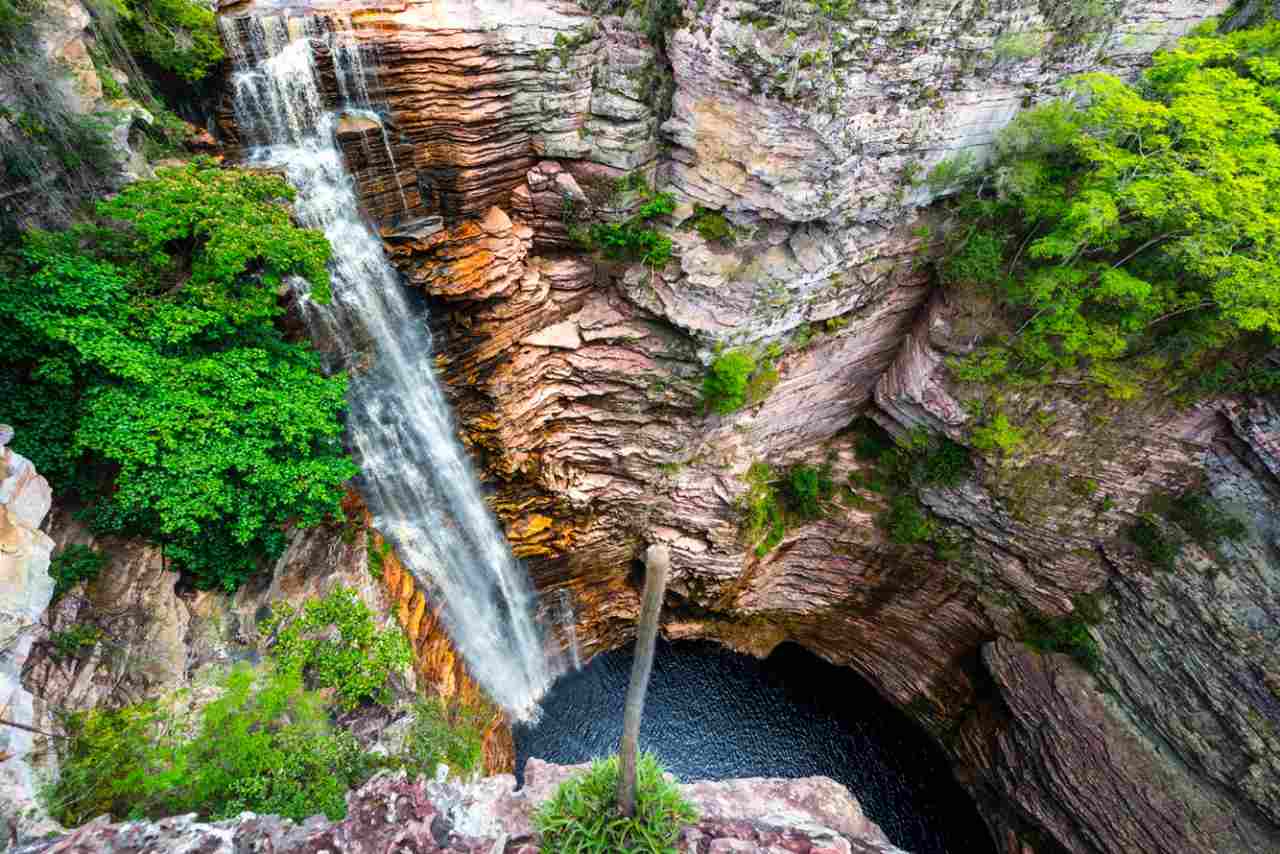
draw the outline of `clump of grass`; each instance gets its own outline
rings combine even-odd
[[[697,820],[697,812],[683,797],[675,783],[667,780],[654,755],[646,753],[639,758],[635,816],[630,818],[621,815],[617,809],[619,762],[617,756],[595,761],[588,772],[564,782],[535,815],[534,823],[542,838],[541,851],[545,854],[586,854],[592,852],[615,854],[675,854],[680,829]]]

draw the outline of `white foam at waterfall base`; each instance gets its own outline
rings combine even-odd
[[[342,105],[371,116],[365,66],[355,48],[311,19],[268,17],[242,21],[222,19],[223,36],[234,62],[235,111],[240,130],[252,144],[248,160],[281,169],[298,192],[295,208],[303,224],[323,230],[332,246],[332,303],[323,306],[303,298],[306,318],[316,341],[325,349],[337,348],[339,363],[351,370],[347,434],[361,472],[359,485],[379,531],[393,543],[403,563],[441,605],[445,624],[472,677],[494,701],[519,720],[535,715],[538,700],[563,668],[558,656],[549,652],[536,613],[537,603],[529,581],[483,498],[479,482],[457,436],[450,409],[434,372],[431,339],[423,318],[414,312],[380,242],[359,216],[355,190],[333,136],[338,116],[326,109],[318,82],[312,40],[328,40],[335,49],[341,96],[359,101]]]

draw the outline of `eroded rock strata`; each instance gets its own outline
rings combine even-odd
[[[113,824],[104,816],[57,840],[35,843],[17,850],[21,854],[155,854],[180,850],[222,854],[252,850],[289,854],[335,852],[358,854],[393,851],[414,854],[536,854],[538,848],[532,819],[534,811],[569,777],[584,770],[582,766],[557,766],[530,759],[525,774],[525,785],[517,792],[511,775],[495,776],[473,783],[422,781],[410,785],[403,776],[379,775],[348,796],[348,818],[336,823],[318,816],[301,823],[248,813],[235,820],[204,824],[188,816],[157,821]],[[681,786],[683,795],[699,810],[700,820],[682,832],[678,850],[692,854],[767,854],[782,850],[799,854],[903,854],[864,813],[844,788],[824,777],[793,780],[748,779],[715,783],[701,782]]]
[[[884,504],[872,494],[794,531],[759,558],[738,533],[750,463],[830,462],[837,483],[861,468],[847,426],[866,413],[894,432],[923,427],[967,442],[971,405],[990,390],[955,385],[944,363],[990,329],[995,317],[973,295],[932,296],[920,264],[933,214],[919,212],[942,188],[924,178],[937,163],[967,151],[977,160],[1016,110],[1054,95],[1069,74],[1097,68],[1129,76],[1155,47],[1223,8],[1217,3],[1121,3],[1101,20],[1080,18],[1069,4],[865,4],[845,22],[771,3],[691,3],[657,45],[640,15],[594,15],[568,3],[525,4],[514,21],[483,4],[410,4],[321,12],[371,49],[393,144],[374,145],[382,127],[351,127],[343,139],[364,198],[405,278],[432,298],[440,355],[464,432],[495,487],[493,503],[542,592],[569,591],[588,653],[626,642],[636,611],[631,562],[650,538],[670,544],[675,566],[664,629],[669,637],[708,637],[759,655],[790,639],[863,674],[947,747],[1005,852],[1258,851],[1279,846],[1280,693],[1277,689],[1276,428],[1274,412],[1259,401],[1211,400],[1187,412],[1155,398],[1115,403],[1064,385],[1008,394],[1004,406],[1036,429],[1014,461],[988,455],[963,485],[925,490],[924,503],[961,545],[960,557],[892,544],[873,520]],[[1173,573],[1153,573],[1120,536],[1152,493],[1204,487],[1249,520],[1250,538],[1215,555],[1190,547]],[[632,215],[644,197],[633,174],[673,191],[679,206],[667,221],[675,259],[660,270],[608,262],[579,249],[573,228]],[[706,415],[698,392],[716,347],[773,345],[777,382],[757,402],[729,417]],[[1028,615],[1067,616],[1081,595],[1104,594],[1099,676],[1018,645]],[[706,210],[722,218],[716,230],[694,228]]]
[[[863,468],[847,426],[866,413],[895,433],[920,427],[968,441],[970,403],[991,392],[953,382],[945,358],[966,351],[994,320],[974,295],[932,295],[919,258],[929,242],[920,226],[947,227],[922,210],[942,188],[925,179],[935,165],[966,150],[977,159],[1018,109],[1055,95],[1067,75],[1096,68],[1131,75],[1154,48],[1227,5],[1218,1],[1122,2],[1097,21],[1073,13],[1073,4],[865,3],[845,21],[764,1],[689,3],[658,44],[636,10],[621,17],[562,3],[278,4],[279,15],[319,15],[366,46],[385,120],[354,116],[339,133],[363,203],[407,281],[431,299],[439,353],[464,435],[494,487],[493,504],[544,595],[570,594],[586,654],[627,642],[638,606],[631,563],[652,538],[669,543],[675,564],[664,629],[670,638],[711,638],[760,656],[787,639],[860,672],[946,747],[1005,853],[1280,850],[1280,575],[1275,530],[1280,492],[1280,417],[1267,402],[1222,399],[1187,410],[1155,398],[1116,403],[1064,385],[1008,394],[1004,405],[1034,430],[1016,459],[980,458],[966,483],[924,491],[923,501],[961,545],[960,558],[891,543],[873,521],[883,502],[872,494],[788,535],[761,558],[739,536],[744,473],[753,461],[830,463],[837,483]],[[1203,487],[1249,524],[1248,538],[1214,552],[1191,545],[1171,572],[1154,572],[1120,536],[1152,493]],[[367,572],[367,545],[329,530],[295,538],[296,565],[211,622],[159,606],[154,638],[199,637],[192,625],[243,626],[272,595],[303,595],[307,567],[338,565],[380,597]],[[662,224],[674,242],[674,259],[661,270],[609,262],[581,250],[572,229],[633,215],[644,198],[633,175],[672,191],[680,205]],[[699,385],[716,347],[779,345],[776,383],[754,404],[728,418],[705,414]],[[1081,594],[1104,594],[1098,675],[1020,644],[1026,614],[1069,615]],[[445,691],[471,691],[426,599],[390,559],[382,580],[417,649],[419,675]],[[178,667],[176,646],[144,674],[163,683]],[[707,210],[723,218],[722,240],[692,227]],[[197,831],[219,841],[264,819]],[[138,571],[138,596],[173,596]],[[272,827],[262,838],[303,840],[303,830]],[[235,143],[235,124],[224,110],[221,130]],[[93,674],[49,684],[92,686]],[[182,821],[155,833],[198,833]]]

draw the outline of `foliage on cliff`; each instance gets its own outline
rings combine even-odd
[[[1268,369],[1262,357],[1280,337],[1280,22],[1221,36],[1203,29],[1157,57],[1140,82],[1131,86],[1108,74],[1088,74],[1074,80],[1075,97],[1024,112],[1000,137],[994,189],[965,202],[965,227],[942,270],[944,281],[987,283],[1014,314],[1012,330],[960,367],[972,379],[1047,375],[1062,369],[1080,369],[1118,397],[1136,394],[1134,376],[1164,374],[1179,384],[1214,390],[1230,385],[1256,390],[1280,387],[1280,371]]]
[[[835,490],[829,465],[815,466],[802,463],[794,464],[781,475],[770,465],[757,461],[750,466],[745,476],[749,488],[740,500],[743,512],[742,531],[745,542],[754,548],[755,556],[762,557],[779,544],[785,536],[788,528],[824,517],[828,513],[825,503],[833,497]]]
[[[71,827],[105,813],[117,818],[152,818],[193,812],[216,819],[233,817],[244,810],[282,815],[299,821],[319,812],[336,819],[345,815],[345,791],[369,776],[369,762],[348,732],[332,730],[319,695],[304,691],[298,675],[286,669],[259,675],[243,665],[222,680],[223,694],[195,716],[162,701],[117,709],[96,709],[68,718],[69,740],[58,780],[45,795],[54,817]]]
[[[609,852],[613,854],[674,854],[681,828],[697,820],[696,811],[683,797],[675,784],[667,781],[656,757],[646,753],[639,758],[635,817],[625,818],[618,813],[616,803],[619,774],[618,756],[593,762],[590,770],[565,782],[535,815],[535,825],[542,836],[541,851],[551,854],[576,854],[580,852]]]
[[[103,97],[94,103],[86,103],[95,92],[80,75],[89,69],[76,70],[53,54],[45,29],[58,33],[63,27],[64,8],[38,0],[0,0],[0,90],[5,94],[0,109],[0,233],[33,223],[67,223],[86,201],[111,186],[128,153],[113,144],[112,133],[128,124],[132,135],[141,134],[141,149],[150,159],[178,155],[188,127],[161,102],[152,86],[152,75],[181,82],[171,88],[186,107],[192,102],[192,82],[208,78],[223,56],[213,12],[193,0],[80,0],[90,17],[84,42]],[[139,103],[150,113],[150,121],[135,121]]]
[[[155,65],[192,84],[205,79],[222,60],[224,54],[213,11],[208,5],[190,0],[110,0],[123,19],[122,29],[129,48]]]
[[[278,639],[258,670],[242,664],[219,677],[219,697],[196,711],[187,692],[117,709],[99,708],[66,716],[67,739],[60,743],[60,776],[43,792],[50,811],[69,827],[106,813],[117,819],[152,818],[193,812],[212,819],[230,818],[246,810],[302,820],[320,812],[335,820],[346,814],[345,794],[382,768],[403,769],[416,777],[434,774],[439,761],[466,774],[480,766],[486,710],[449,709],[441,701],[418,703],[403,746],[388,744],[391,754],[367,752],[348,731],[332,726],[333,717],[365,704],[390,702],[387,684],[409,656],[378,657],[377,649],[405,647],[399,628],[377,630],[372,613],[348,590],[337,588],[324,598],[307,603],[301,616],[281,612],[263,628]],[[340,641],[326,638],[331,625],[340,628]]]
[[[621,223],[598,223],[590,229],[590,244],[602,250],[606,257],[616,260],[638,261],[655,268],[664,266],[670,259],[672,251],[672,243],[670,238],[647,225],[654,218],[670,214],[675,208],[674,197],[667,193],[653,193],[633,216]]]
[[[260,626],[260,632],[274,638],[273,653],[281,666],[299,673],[315,689],[332,691],[337,705],[343,710],[351,710],[366,702],[387,702],[390,698],[388,679],[391,673],[407,667],[411,660],[410,648],[399,628],[376,630],[369,609],[350,588],[337,587],[323,598],[308,601],[300,610],[285,602],[275,602],[271,617]]]
[[[314,524],[338,507],[342,483],[357,471],[338,443],[345,377],[325,378],[311,349],[285,340],[277,326],[279,291],[288,275],[304,276],[322,298],[327,291],[328,244],[320,233],[295,227],[283,202],[294,193],[280,178],[227,170],[201,162],[161,171],[155,180],[134,183],[113,199],[98,204],[93,220],[59,233],[33,231],[1,260],[0,311],[10,319],[0,330],[0,390],[10,402],[26,454],[63,490],[77,490],[96,529],[151,537],[164,545],[166,557],[198,586],[232,589],[283,549],[286,524]]]

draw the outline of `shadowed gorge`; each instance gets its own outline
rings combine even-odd
[[[920,854],[988,854],[993,850],[984,827],[966,793],[951,780],[947,761],[921,732],[852,673],[822,662],[796,645],[782,646],[762,662],[707,642],[660,643],[639,743],[681,779],[725,780],[734,778],[827,776],[848,787],[867,814],[898,847]],[[584,762],[616,752],[630,660],[629,647],[596,656],[583,670],[560,677],[547,694],[539,723],[515,726],[517,772],[529,757],[568,764]]]

